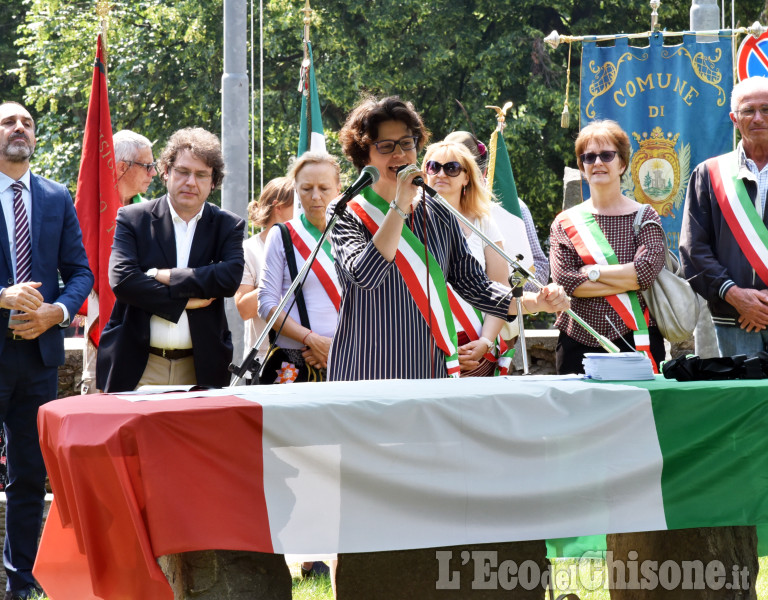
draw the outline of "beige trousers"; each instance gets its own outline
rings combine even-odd
[[[194,357],[192,356],[176,360],[169,360],[153,354],[149,354],[147,365],[137,385],[137,389],[144,385],[194,385],[197,383],[194,367]]]

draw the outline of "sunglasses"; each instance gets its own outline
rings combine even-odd
[[[465,170],[458,161],[453,161],[442,164],[434,160],[426,161],[425,170],[428,175],[436,175],[440,172],[441,168],[448,177],[456,177]]]
[[[588,152],[580,155],[580,158],[583,164],[594,164],[598,157],[600,158],[601,162],[606,163],[612,162],[618,153],[618,151],[603,151],[598,153]]]
[[[148,163],[143,163],[136,161],[125,161],[129,166],[136,165],[141,167],[145,169],[149,175],[153,168],[154,170],[158,164],[156,162]]]

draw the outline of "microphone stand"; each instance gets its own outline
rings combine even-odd
[[[529,372],[528,358],[525,335],[525,331],[522,320],[524,311],[522,300],[522,296],[526,280],[520,277],[516,272],[509,276],[508,280],[513,292],[513,296],[515,299],[517,308],[519,336],[523,366],[523,374],[528,376]],[[517,255],[518,260],[522,260],[523,256]]]
[[[346,204],[352,197],[343,198],[337,204],[331,219],[328,223],[319,240],[276,308],[259,337],[256,341],[241,365],[233,363],[229,365],[229,370],[233,375],[231,380],[230,387],[236,386],[246,373],[251,372],[254,376],[251,380],[252,385],[259,384],[259,374],[263,367],[256,357],[258,349],[266,338],[288,302],[289,297],[297,290],[301,288],[312,265],[325,240],[346,208]]]
[[[513,274],[520,278],[523,282],[527,280],[532,283],[540,290],[546,287],[535,279],[532,273],[515,259],[510,256],[467,219],[445,199],[433,189],[422,182],[420,185],[426,189],[434,198],[440,202],[461,222],[476,234],[511,266],[513,270]],[[596,339],[601,346],[609,353],[617,353],[621,350],[606,337],[600,334],[570,309],[566,309],[566,313]],[[521,337],[523,337],[522,308],[522,301],[518,306],[518,320]]]

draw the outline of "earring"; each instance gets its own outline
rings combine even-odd
[[[466,192],[467,186],[465,185],[466,186],[462,186],[462,190],[461,194],[462,198],[464,198],[466,194]]]

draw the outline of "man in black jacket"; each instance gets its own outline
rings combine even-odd
[[[200,128],[175,131],[159,159],[159,170],[167,188],[167,195],[155,200],[121,208],[118,213],[109,270],[110,284],[117,298],[113,312],[101,336],[97,368],[97,386],[107,392],[131,390],[146,384],[194,384],[216,387],[226,386],[229,379],[227,368],[232,358],[232,342],[225,315],[224,298],[233,296],[242,278],[244,220],[205,201],[211,192],[220,184],[224,175],[224,165],[219,140],[212,134]]]

